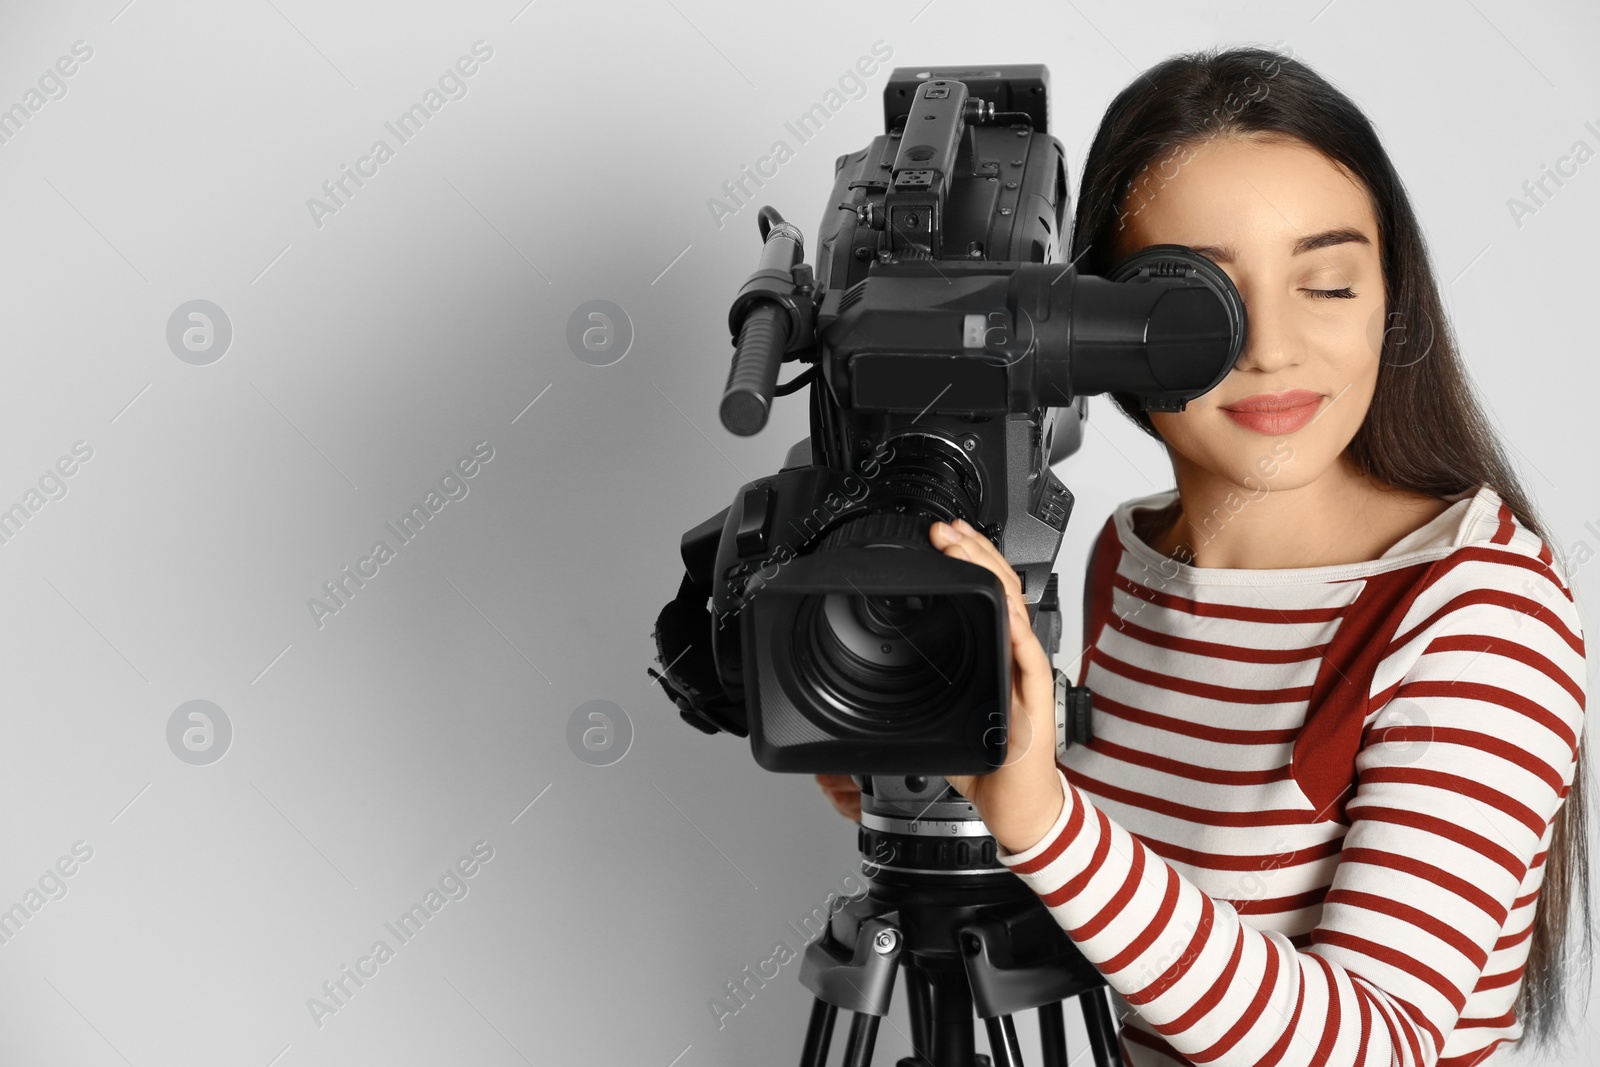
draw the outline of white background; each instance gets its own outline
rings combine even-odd
[[[805,403],[790,397],[754,439],[723,432],[715,411],[728,366],[727,308],[759,252],[754,206],[719,229],[706,205],[881,40],[897,65],[1045,62],[1052,73],[1052,131],[1066,147],[1073,188],[1105,104],[1139,72],[1173,53],[1219,44],[1284,43],[1368,111],[1412,194],[1472,377],[1564,553],[1599,549],[1591,246],[1600,218],[1600,162],[1589,162],[1536,214],[1514,223],[1506,201],[1600,125],[1600,14],[1580,2],[994,3],[482,2],[78,0],[0,8],[0,107],[15,103],[79,40],[94,53],[0,150],[0,509],[16,504],[78,440],[94,454],[0,551],[0,908],[11,906],[80,840],[94,853],[0,950],[0,1063],[8,1065],[794,1064],[811,1002],[793,963],[720,1031],[707,1004],[855,869],[855,828],[832,811],[810,778],[762,772],[741,740],[692,731],[647,676],[654,614],[678,587],[678,540],[806,434]],[[1088,542],[1116,503],[1172,484],[1162,450],[1099,398],[1081,451],[1056,467],[1078,500],[1058,564],[1064,605],[1077,605]],[[837,158],[882,132],[882,68],[760,193],[812,238]],[[320,627],[307,605],[480,440],[495,456],[396,558]],[[468,885],[319,1027],[306,1001],[359,957],[478,840],[495,850]],[[413,103],[480,39],[494,52],[447,104],[320,227],[306,205]],[[569,314],[595,298],[622,306],[636,333],[625,359],[603,368],[578,360],[565,343]],[[199,698],[223,708],[234,734],[222,760],[193,767],[168,749],[166,726],[177,706]],[[568,720],[589,700],[613,702],[632,724],[628,754],[608,768],[584,764],[567,746]],[[223,307],[234,333],[223,359],[195,367],[167,347],[168,316],[194,298]],[[897,997],[876,1062],[907,1055],[905,1005]],[[1592,1063],[1597,1035],[1582,1022],[1562,1063]],[[1063,649],[1078,647],[1078,613],[1067,610]]]

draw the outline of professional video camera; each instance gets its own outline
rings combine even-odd
[[[1077,449],[1090,394],[1130,395],[1147,409],[1177,410],[1225,378],[1245,343],[1246,309],[1227,276],[1208,259],[1177,244],[1145,247],[1099,278],[1064,264],[1068,182],[1061,144],[1047,132],[1048,71],[1037,64],[978,69],[894,70],[885,89],[885,131],[864,150],[840,157],[812,271],[798,230],[768,206],[758,212],[763,254],[729,311],[736,348],[719,415],[729,432],[751,436],[765,425],[773,398],[810,385],[810,435],[792,447],[778,473],[741,486],[730,505],[683,535],[680,591],[656,618],[658,670],[647,668],[692,726],[749,737],[756,761],[769,771],[853,773],[863,789],[858,843],[871,891],[834,914],[824,935],[806,947],[799,978],[816,996],[800,1064],[822,1067],[839,1007],[855,1012],[844,1063],[867,1065],[899,971],[906,972],[914,1051],[900,1067],[970,1067],[990,1060],[973,1052],[973,1011],[986,1022],[993,1063],[1021,1064],[1012,1013],[1036,1007],[1048,1063],[1068,1063],[1061,1001],[1079,998],[1096,1067],[1122,1064],[1105,985],[1032,892],[997,859],[997,845],[968,801],[937,776],[988,773],[1006,762],[1012,664],[1004,588],[989,569],[944,555],[928,541],[931,522],[964,519],[992,540],[1019,574],[1035,634],[1053,655],[1062,632],[1053,566],[1074,500],[1050,466]],[[1090,737],[1090,694],[1056,671],[1057,752]],[[810,366],[779,387],[779,364],[792,359]]]
[[[1048,71],[1040,64],[967,70],[895,70],[885,89],[885,131],[865,149],[837,159],[835,186],[819,230],[817,267],[804,263],[802,234],[769,206],[759,212],[761,261],[732,304],[729,323],[737,346],[719,413],[728,431],[749,436],[764,427],[773,397],[810,385],[810,436],[791,448],[780,472],[740,487],[731,505],[683,535],[685,573],[677,598],[661,612],[655,635],[664,675],[651,670],[691,726],[750,737],[756,762],[773,771],[913,775],[986,773],[1005,761],[1011,665],[1003,587],[984,567],[943,556],[927,539],[931,522],[964,519],[993,540],[1018,572],[1041,643],[1053,653],[1061,632],[1052,568],[1074,500],[1050,466],[1078,448],[1088,395],[1131,393],[1148,409],[1177,410],[1224,378],[1242,347],[1246,323],[1243,302],[1225,274],[1208,259],[1179,245],[1149,246],[1098,278],[1063,263],[1068,197],[1063,147],[1047,130]],[[1064,742],[1086,730],[1087,695],[1058,680]],[[779,363],[794,360],[810,367],[778,387]]]

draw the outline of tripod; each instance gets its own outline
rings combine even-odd
[[[1037,1008],[1044,1067],[1068,1067],[1062,999],[1079,998],[1096,1067],[1122,1067],[1123,1062],[1102,975],[1079,953],[1037,896],[996,859],[996,844],[966,799],[938,779],[878,776],[863,782],[859,843],[870,892],[837,911],[823,935],[805,949],[799,979],[815,996],[800,1067],[824,1067],[839,1007],[854,1012],[845,1053],[844,1067],[869,1066],[880,1020],[887,1015],[897,972],[904,970],[915,1055],[901,1059],[896,1067],[988,1067],[992,1059],[974,1052],[973,1013],[984,1020],[994,1067],[1022,1067],[1013,1013]],[[937,799],[929,804],[930,789],[941,789]]]

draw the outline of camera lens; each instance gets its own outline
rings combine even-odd
[[[978,634],[972,615],[950,597],[922,595],[868,596],[849,594],[828,594],[809,598],[798,614],[794,636],[794,660],[803,681],[821,698],[820,703],[839,719],[857,727],[903,729],[921,719],[942,717],[954,695],[964,691],[975,665],[974,649]]]
[[[909,624],[914,625],[918,612],[930,609],[936,598],[918,595],[895,596],[851,597],[851,609],[863,625],[874,632],[884,636],[899,635],[903,627]]]

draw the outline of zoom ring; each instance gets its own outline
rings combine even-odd
[[[881,511],[868,514],[849,521],[829,532],[823,539],[819,548],[828,549],[856,545],[887,544],[903,547],[920,547],[933,548],[928,538],[928,529],[932,521],[925,513],[915,510],[902,511]]]

